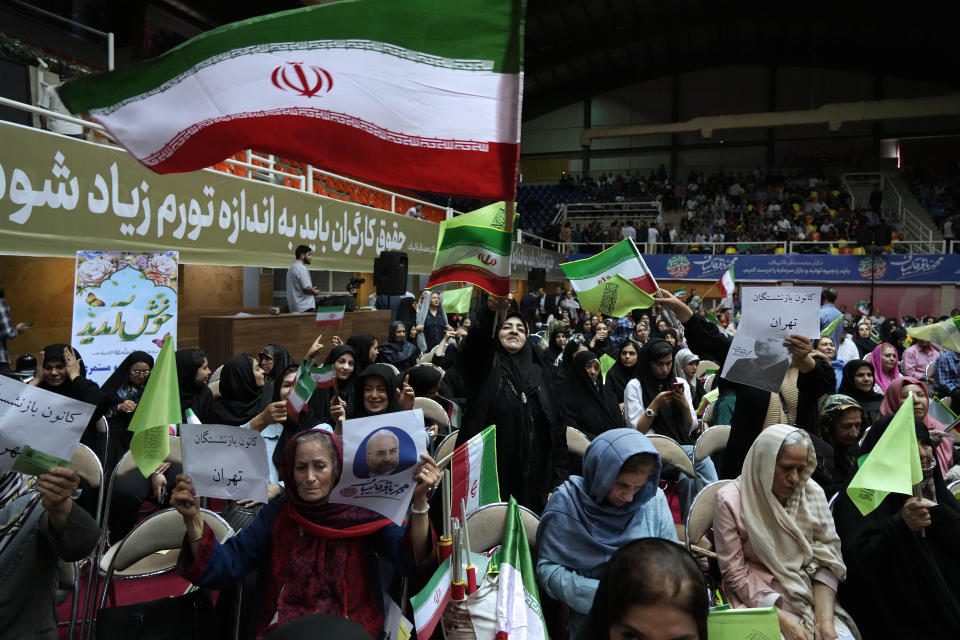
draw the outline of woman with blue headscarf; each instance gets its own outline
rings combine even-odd
[[[587,448],[583,463],[583,476],[572,476],[556,490],[544,509],[539,529],[537,574],[538,582],[550,596],[567,604],[570,612],[569,625],[571,638],[577,638],[586,625],[600,577],[608,560],[623,545],[638,538],[657,537],[677,542],[676,528],[665,495],[659,488],[661,465],[660,456],[646,436],[634,429],[618,428],[601,433]]]

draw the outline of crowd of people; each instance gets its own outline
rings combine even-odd
[[[921,205],[929,211],[947,243],[948,252],[951,242],[960,238],[960,212],[957,207],[960,202],[960,173],[954,164],[942,172],[937,174],[921,169],[905,169],[903,176]]]
[[[772,253],[774,248],[787,241],[846,242],[853,246],[890,246],[896,230],[884,212],[881,194],[878,190],[855,210],[851,205],[849,194],[842,186],[839,177],[808,173],[753,172],[740,174],[690,172],[685,179],[672,184],[662,169],[645,178],[631,173],[580,178],[565,174],[561,184],[575,185],[583,202],[612,202],[650,201],[659,202],[663,211],[680,212],[677,222],[666,222],[663,213],[637,217],[611,211],[605,220],[577,221],[574,217],[561,224],[551,224],[540,230],[545,238],[563,244],[567,253],[593,252],[601,246],[629,237],[637,241],[664,245],[655,251],[688,253],[717,252],[715,245],[734,248],[740,253]],[[805,251],[824,252],[822,248],[808,244]]]
[[[627,637],[660,624],[634,607],[670,613],[684,638],[705,638],[708,584],[695,560],[674,543],[699,490],[719,479],[733,480],[717,493],[713,540],[722,590],[732,607],[776,607],[785,638],[894,637],[955,638],[960,631],[960,579],[953,545],[960,534],[960,506],[946,486],[958,476],[953,442],[931,408],[936,397],[960,407],[960,354],[908,337],[898,319],[844,314],[831,287],[822,291],[821,327],[844,318],[829,335],[788,337],[789,368],[776,394],[699,371],[701,360],[724,366],[736,328],[736,312],[709,314],[698,297],[684,301],[662,290],[655,306],[615,318],[582,310],[574,292],[557,286],[549,296],[541,289],[519,298],[475,297],[469,314],[447,314],[438,289],[400,298],[382,344],[372,333],[318,338],[302,358],[333,366],[338,385],[317,390],[296,418],[285,407],[301,357],[272,342],[255,355],[237,354],[212,373],[207,357],[195,348],[176,352],[180,405],[203,422],[260,431],[270,457],[269,503],[230,502],[223,512],[240,532],[222,545],[199,516],[195,487],[177,464],[162,463],[148,479],[136,472],[116,479],[107,527],[111,544],[135,527],[144,500],[174,506],[187,527],[178,571],[197,586],[219,588],[254,573],[243,619],[246,636],[261,638],[312,613],[352,619],[374,638],[381,632],[384,607],[378,557],[421,584],[435,571],[440,469],[430,455],[422,456],[406,523],[400,526],[367,509],[330,504],[327,500],[343,466],[342,421],[406,410],[422,397],[440,404],[446,416],[424,419],[430,452],[446,434],[449,417],[459,413],[458,445],[495,423],[499,491],[540,516],[535,572],[551,634],[559,638]],[[3,570],[46,606],[14,611],[12,595],[0,597],[0,619],[8,629],[24,629],[44,617],[42,638],[54,633],[52,579],[31,583],[29,575],[56,576],[56,558],[82,558],[95,543],[96,495],[71,470],[57,467],[35,479],[8,471],[1,476],[3,521],[30,524],[3,528]],[[155,364],[147,353],[131,352],[102,387],[87,379],[80,351],[58,343],[39,353],[31,384],[98,407],[83,437],[110,470],[130,446],[128,426]],[[867,517],[844,494],[862,455],[870,452],[900,406],[912,396],[924,480],[915,497],[891,494]],[[715,423],[732,427],[725,451],[697,460],[693,448],[701,433]],[[650,436],[675,440],[694,466],[691,478],[661,458]],[[591,441],[582,458],[567,450],[567,427],[578,429]],[[31,544],[39,561],[27,567],[9,551]],[[934,603],[920,616],[901,616],[903,602]],[[95,422],[103,417],[110,423],[111,447],[105,450]],[[710,386],[719,397],[705,402]]]

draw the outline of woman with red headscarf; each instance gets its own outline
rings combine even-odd
[[[912,393],[914,397],[914,418],[921,420],[931,432],[939,431],[943,432],[947,427],[928,414],[930,395],[926,385],[922,382],[910,377],[900,377],[890,382],[886,390],[878,413],[879,417],[895,413]],[[953,465],[953,448],[951,439],[933,434],[936,454],[942,472],[945,476]]]
[[[442,477],[433,459],[425,454],[414,476],[416,485],[407,524],[399,526],[377,513],[360,507],[328,503],[328,497],[339,479],[343,463],[342,442],[327,431],[311,430],[299,433],[285,446],[281,474],[285,482],[285,494],[260,510],[256,520],[221,546],[199,515],[199,505],[190,477],[180,475],[170,503],[182,514],[187,530],[179,561],[179,572],[198,586],[216,588],[239,579],[254,569],[259,569],[253,602],[260,603],[249,637],[263,638],[267,633],[303,616],[323,613],[350,619],[360,624],[374,637],[379,637],[384,619],[376,557],[386,558],[403,574],[410,575],[424,568],[434,559],[434,542],[428,518],[428,491]]]

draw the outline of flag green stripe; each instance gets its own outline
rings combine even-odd
[[[510,254],[512,243],[512,235],[504,232],[489,228],[476,226],[459,226],[450,229],[446,229],[438,247],[438,252],[461,246],[475,246],[505,257]]]
[[[428,598],[437,587],[442,579],[446,577],[446,573],[450,568],[450,560],[448,557],[439,567],[425,587],[421,591],[410,598],[410,601],[414,609],[420,609],[426,602]]]
[[[561,268],[570,279],[580,280],[600,275],[621,262],[634,259],[637,255],[627,240],[619,243],[596,255],[589,258],[561,264]]]
[[[485,505],[500,501],[500,495],[497,470],[496,439],[495,426],[490,426],[482,432],[483,447],[482,462],[482,472],[480,486],[480,503]]]
[[[345,311],[345,306],[341,305],[339,306],[325,306],[316,308],[316,313],[332,313]]]
[[[83,79],[65,85],[61,94],[68,108],[75,114],[105,107],[148,91],[186,72],[203,61],[239,48],[282,42],[295,42],[331,39],[365,40],[387,43],[411,50],[450,59],[491,61],[493,72],[515,74],[522,70],[523,40],[523,23],[526,0],[475,0],[465,3],[442,0],[364,0],[360,2],[346,1],[289,10],[225,25],[204,33],[151,60],[102,76]]]

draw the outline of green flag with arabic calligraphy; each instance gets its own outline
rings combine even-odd
[[[169,454],[169,425],[182,423],[177,372],[172,339],[168,336],[165,340],[128,428],[133,434],[130,449],[139,470],[147,478]]]

